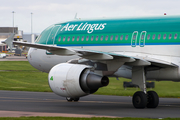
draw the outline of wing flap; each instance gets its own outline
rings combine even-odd
[[[170,62],[160,60],[154,59],[150,59],[152,58],[146,60],[150,62],[151,62],[152,65],[165,68],[168,67],[177,67],[179,66]]]
[[[113,56],[107,54],[97,53],[93,53],[95,54],[87,55],[82,55],[81,57],[88,59],[95,60],[110,60],[114,59]]]
[[[135,66],[147,66],[151,65],[151,62],[149,62],[145,60],[140,59],[136,59],[136,61],[132,62],[126,63],[126,65]]]

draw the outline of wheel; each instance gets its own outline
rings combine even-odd
[[[79,100],[79,98],[74,98],[74,102],[78,102]]]
[[[148,100],[147,104],[147,108],[156,108],[158,106],[159,102],[159,98],[158,94],[154,91],[148,91],[147,94],[147,99],[148,97],[147,101]]]
[[[74,99],[70,97],[66,97],[66,99],[68,102],[72,102],[73,100]]]
[[[142,109],[146,107],[147,103],[147,97],[145,93],[141,91],[139,91],[134,94],[132,99],[133,105],[135,108]]]

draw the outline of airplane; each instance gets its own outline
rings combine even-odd
[[[156,108],[159,103],[159,99],[158,94],[154,91],[146,91],[146,80],[167,81],[173,81],[180,82],[180,68],[179,70],[180,62],[180,16],[162,16],[160,17],[148,17],[126,18],[118,18],[86,19],[77,19],[54,24],[45,29],[36,40],[35,43],[31,43],[14,41],[13,44],[31,47],[28,52],[28,61],[32,66],[41,71],[49,73],[48,78],[49,86],[54,93],[60,96],[66,97],[67,101],[78,101],[79,98],[96,92],[100,87],[104,87],[108,85],[109,81],[108,77],[122,77],[131,79],[133,84],[138,85],[141,90],[134,93],[132,100],[133,106],[138,109],[149,108]]]

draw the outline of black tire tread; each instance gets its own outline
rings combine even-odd
[[[132,101],[133,102],[133,106],[138,109],[142,109],[146,107],[147,103],[147,97],[145,93],[141,91],[136,92],[133,96]],[[140,98],[140,101],[137,102],[137,97]],[[141,103],[138,103],[139,102]]]
[[[156,108],[158,106],[159,102],[159,98],[158,94],[154,91],[149,91],[147,92],[148,98],[147,108]]]

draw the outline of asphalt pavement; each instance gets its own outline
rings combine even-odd
[[[13,117],[24,116],[53,116],[76,117],[129,117],[152,118],[165,118],[169,117],[174,118],[180,117],[180,99],[178,98],[160,98],[160,102],[159,106],[155,109],[151,109],[147,108],[143,109],[135,109],[132,104],[132,97],[115,96],[95,95],[91,95],[80,98],[79,102],[67,102],[65,98],[57,95],[53,93],[41,92],[33,92],[11,91],[2,91],[4,90],[0,91],[0,117],[9,116]]]

